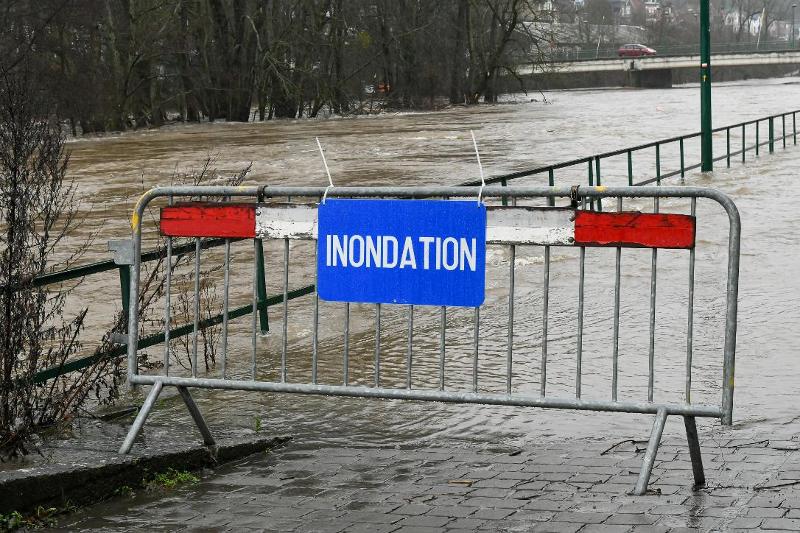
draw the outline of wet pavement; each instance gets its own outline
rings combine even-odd
[[[59,527],[79,531],[121,531],[138,530],[352,532],[517,531],[581,532],[798,531],[800,525],[800,432],[764,436],[759,430],[701,430],[701,445],[708,486],[693,490],[691,465],[679,417],[669,419],[650,484],[650,494],[640,497],[628,495],[637,478],[645,442],[605,438],[581,439],[541,446],[534,442],[516,449],[456,443],[446,447],[322,447],[295,441],[266,455],[260,454],[220,468],[197,483],[166,494],[146,494],[105,503],[81,510],[61,521]]]

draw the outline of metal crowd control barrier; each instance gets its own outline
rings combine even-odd
[[[442,313],[438,387],[415,388],[412,378],[413,305],[408,308],[408,346],[405,387],[386,387],[381,381],[381,304],[376,304],[375,324],[374,381],[370,386],[349,383],[349,303],[344,316],[345,341],[342,350],[343,369],[339,385],[319,383],[317,373],[318,356],[319,298],[313,294],[313,338],[310,353],[291,353],[292,359],[307,357],[312,365],[311,380],[293,383],[287,376],[287,298],[283,299],[283,328],[279,369],[275,363],[276,380],[260,380],[257,338],[257,274],[253,276],[252,360],[248,378],[231,379],[226,373],[228,323],[224,319],[222,335],[222,370],[199,376],[196,352],[187,375],[171,374],[168,357],[161,373],[137,374],[138,307],[141,260],[143,214],[154,199],[171,199],[161,212],[161,233],[169,237],[263,238],[283,240],[283,294],[288,294],[289,239],[315,240],[317,232],[317,203],[326,193],[328,197],[409,199],[416,198],[477,198],[478,191],[472,187],[343,187],[339,188],[253,187],[168,187],[151,189],[139,200],[132,218],[130,315],[127,339],[129,384],[153,386],[119,451],[127,454],[164,386],[176,386],[208,446],[215,441],[189,391],[189,387],[358,397],[654,414],[655,420],[634,494],[645,494],[667,416],[680,415],[684,419],[695,484],[704,484],[704,474],[695,417],[719,418],[724,425],[732,424],[740,235],[739,212],[730,198],[717,190],[692,187],[538,187],[488,186],[482,189],[482,198],[495,204],[501,199],[510,206],[492,205],[488,207],[486,243],[510,248],[507,324],[509,341],[506,357],[505,392],[482,392],[478,377],[480,307],[474,309],[474,342],[472,350],[472,387],[454,391],[445,386],[445,307]],[[724,209],[729,219],[724,341],[721,350],[721,402],[692,403],[692,381],[696,208],[698,198],[711,199]],[[684,402],[662,403],[654,397],[656,292],[658,249],[685,249],[688,261],[688,295]],[[631,247],[652,249],[647,398],[639,401],[617,399],[620,328],[620,250]],[[614,297],[613,345],[610,349],[611,399],[587,399],[581,393],[586,247],[605,246],[616,250]],[[579,247],[580,257],[574,395],[548,395],[548,315],[551,251],[552,246]],[[544,247],[541,377],[539,394],[523,393],[512,389],[514,358],[531,358],[534,354],[513,352],[515,248],[523,246]],[[659,213],[661,198],[686,198],[691,204],[691,215]],[[653,198],[654,213],[623,211],[623,199]],[[227,317],[231,257],[229,244],[225,246],[223,314]],[[616,198],[616,211],[598,212],[586,208],[600,198]],[[214,198],[221,201],[181,203],[172,199]],[[543,203],[542,207],[521,205],[527,201]],[[195,276],[195,299],[197,303],[199,282]],[[200,258],[198,249],[195,264],[197,274]],[[566,206],[554,207],[559,198]]]

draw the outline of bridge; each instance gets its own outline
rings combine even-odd
[[[688,53],[684,54],[647,56],[642,57],[559,60],[524,66],[517,71],[521,75],[536,75],[556,73],[568,74],[577,73],[626,72],[630,77],[631,85],[642,87],[670,87],[672,83],[672,71],[676,69],[698,68],[701,62],[699,53]],[[712,54],[711,67],[733,67],[757,65],[800,65],[800,50],[773,50],[765,51],[731,52]]]

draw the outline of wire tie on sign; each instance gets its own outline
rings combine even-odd
[[[326,173],[328,178],[329,184],[325,189],[322,200],[322,204],[325,204],[327,196],[329,189],[334,188],[331,176],[321,144],[318,137],[315,137],[318,147],[324,166]]]
[[[570,199],[572,208],[578,208],[578,202],[580,199],[579,189],[579,185],[573,185],[570,190]]]
[[[470,130],[471,135],[479,168],[481,180],[481,185],[479,189],[477,201],[479,205],[481,204],[483,188],[486,186],[483,169],[477,144],[475,136],[473,130]]]

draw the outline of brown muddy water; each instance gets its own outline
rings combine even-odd
[[[149,187],[169,184],[173,175],[198,167],[210,156],[221,174],[228,175],[252,163],[247,183],[277,185],[325,185],[326,179],[313,137],[320,137],[336,185],[452,185],[478,176],[469,131],[474,129],[487,175],[529,168],[695,131],[699,128],[699,91],[695,85],[664,90],[609,89],[520,95],[498,105],[367,117],[246,124],[177,125],[161,129],[70,142],[72,175],[84,200],[81,208],[86,219],[72,243],[98,234],[84,261],[108,259],[105,240],[128,236],[128,217],[138,196]],[[743,227],[735,406],[734,418],[737,425],[763,424],[765,433],[799,416],[795,392],[800,381],[797,341],[800,306],[797,172],[800,167],[800,148],[791,146],[729,168],[718,162],[714,176],[687,175],[686,184],[719,188],[732,196],[742,213]],[[531,409],[198,390],[196,396],[212,427],[294,434],[311,441],[406,445],[463,439],[512,445],[539,439],[648,434],[650,417]],[[709,201],[699,201],[693,401],[718,403],[720,396],[727,220],[721,208]],[[682,401],[684,381],[688,253],[665,251],[659,254],[655,398]],[[625,249],[622,256],[620,399],[646,400],[650,251]],[[588,250],[583,372],[583,398],[610,398],[614,250]],[[574,395],[578,250],[552,249],[548,395]],[[542,248],[517,250],[514,351],[514,390],[539,393],[542,309]],[[509,248],[496,246],[487,252],[487,301],[482,309],[480,371],[482,391],[502,391],[505,383]],[[800,78],[721,84],[714,88],[714,125],[730,124],[800,107]],[[120,307],[116,272],[87,278],[71,297],[71,307],[89,306],[88,348]],[[465,391],[471,384],[472,311],[453,308],[447,315],[447,388]],[[438,386],[439,309],[416,309],[414,319],[414,387]],[[288,321],[288,381],[306,382],[310,375],[312,296],[292,301]],[[406,307],[384,305],[382,347],[384,385],[404,386],[407,339]],[[337,383],[341,380],[344,304],[322,303],[320,307],[320,383]],[[353,305],[350,327],[351,383],[372,383],[375,306]],[[281,307],[270,307],[271,333],[258,339],[259,378],[275,379],[281,351]],[[252,293],[252,244],[238,243],[233,248],[232,306],[245,304]],[[249,317],[231,323],[230,375],[245,378],[250,368]],[[313,282],[311,244],[291,243],[290,289]],[[170,397],[151,414],[148,424],[173,425],[176,431],[193,431],[180,401]],[[281,292],[282,241],[266,243],[268,293]],[[624,185],[627,163],[623,157],[603,163],[603,184]],[[633,167],[638,177],[654,176],[654,157],[636,155]],[[557,172],[557,184],[586,183],[585,168]],[[662,201],[661,212],[688,212],[688,201]],[[677,167],[677,145],[664,152],[666,171]],[[698,145],[687,144],[686,162],[698,161]],[[204,265],[220,265],[220,253],[204,254]],[[151,359],[163,358],[163,345],[146,350]],[[630,201],[624,207],[650,209],[650,202]],[[519,184],[541,184],[544,176],[522,179]],[[714,139],[717,153],[725,146],[724,136]],[[219,377],[219,364],[208,376]],[[144,222],[152,233],[156,223]],[[221,287],[221,272],[213,275]]]

